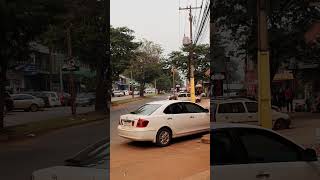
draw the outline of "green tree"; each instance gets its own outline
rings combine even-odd
[[[131,61],[135,56],[135,52],[139,46],[141,44],[137,42],[134,42],[135,36],[133,35],[134,31],[126,27],[121,27],[115,28],[111,27],[111,33],[110,31],[111,41],[111,57],[112,77],[113,81],[118,80],[120,74],[124,72],[130,65]]]
[[[304,41],[304,34],[313,22],[320,18],[319,10],[314,7],[310,7],[307,1],[302,0],[292,1],[281,1],[269,0],[270,3],[268,7],[268,33],[270,48],[270,78],[271,82],[279,67],[279,66],[290,59],[293,58],[299,61],[306,61],[315,60],[318,52],[319,52],[319,48],[310,49]],[[257,36],[256,1],[252,0],[248,1],[244,0],[218,1],[215,0],[211,5],[211,15],[218,29],[224,32],[231,31],[231,39],[239,45],[232,50],[239,56],[245,53],[249,54],[257,63]]]
[[[161,73],[162,66],[161,65],[161,55],[163,50],[162,49],[160,45],[156,44],[153,42],[147,40],[143,40],[136,53],[136,54],[135,58],[131,61],[131,64],[133,72],[134,79],[139,82],[140,86],[140,96],[144,96],[144,91],[146,82],[147,83],[153,83],[153,82]]]
[[[28,2],[20,0],[12,1],[0,0],[0,19],[1,23],[0,28],[0,64],[1,68],[0,81],[0,128],[3,128],[3,123],[4,115],[3,117],[5,87],[7,83],[6,75],[9,64],[15,61],[20,60],[28,60],[30,52],[30,48],[29,43],[35,40],[38,35],[45,31],[46,27],[48,26],[49,22],[53,20],[49,13],[56,8],[54,3],[62,3],[58,0],[53,3],[49,0],[33,0]]]
[[[157,82],[157,89],[160,90],[170,91],[173,86],[173,73],[171,68],[168,68],[168,63],[167,65],[166,61],[162,60],[161,65],[162,66],[161,68],[160,75],[156,78]],[[181,84],[182,82],[182,80],[178,72],[176,70],[175,73],[174,77],[175,81],[175,84]]]
[[[207,80],[207,76],[206,78],[204,74],[210,68],[209,49],[209,45],[205,44],[200,44],[202,45],[195,45],[193,46],[194,52],[193,58],[194,62],[195,72],[195,79],[196,81],[203,80]],[[168,58],[166,60],[167,66],[172,69],[172,66],[176,68],[188,77],[189,77],[189,70],[188,66],[189,62],[189,47],[184,47],[179,51],[174,51],[170,53]]]

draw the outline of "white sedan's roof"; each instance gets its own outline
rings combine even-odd
[[[179,102],[185,102],[187,101],[175,100],[163,100],[159,101],[155,101],[147,103],[148,104],[154,104],[167,105]]]
[[[215,122],[211,122],[211,129],[217,129],[232,128],[249,128],[262,129],[266,129],[264,128],[259,126],[246,124],[238,123],[223,123]]]
[[[211,130],[225,129],[232,128],[247,128],[256,129],[265,130],[271,132],[280,136],[287,139],[288,140],[301,147],[301,148],[305,148],[304,147],[300,145],[291,139],[277,132],[270,129],[264,128],[260,126],[251,125],[247,124],[233,123],[223,123],[211,122]]]

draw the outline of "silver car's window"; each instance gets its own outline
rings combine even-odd
[[[186,109],[187,113],[202,113],[206,111],[201,107],[197,105],[190,103],[183,103]]]
[[[221,113],[245,113],[245,109],[243,105],[244,104],[240,102],[236,102],[234,103],[230,103],[220,104],[219,107],[218,112]]]
[[[237,135],[239,138],[245,149],[248,160],[248,163],[263,163],[280,162],[301,161],[301,153],[299,148],[291,143],[285,139],[281,137],[271,133],[263,130],[247,129],[242,129]]]
[[[257,113],[258,111],[258,104],[255,102],[245,102],[247,109],[249,113]]]

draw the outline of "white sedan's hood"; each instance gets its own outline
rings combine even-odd
[[[32,180],[51,180],[55,179],[60,180],[93,180],[91,179],[98,180],[106,180],[109,173],[107,169],[102,169],[90,168],[80,167],[60,166],[54,166],[56,167],[52,167],[44,169],[36,170],[38,171],[33,172],[32,176]]]

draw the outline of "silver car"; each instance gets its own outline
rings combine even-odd
[[[60,180],[73,180],[71,179],[80,180],[106,180],[109,173],[109,149],[110,145],[109,143],[109,139],[104,139],[88,147],[69,159],[66,160],[64,166],[55,166],[37,170],[32,173],[31,179],[36,180],[52,180],[52,178]]]
[[[35,98],[37,97],[27,94],[14,94],[13,93],[12,98],[14,102],[14,109],[28,111],[35,112],[44,107],[45,105],[44,101],[40,98]]]

